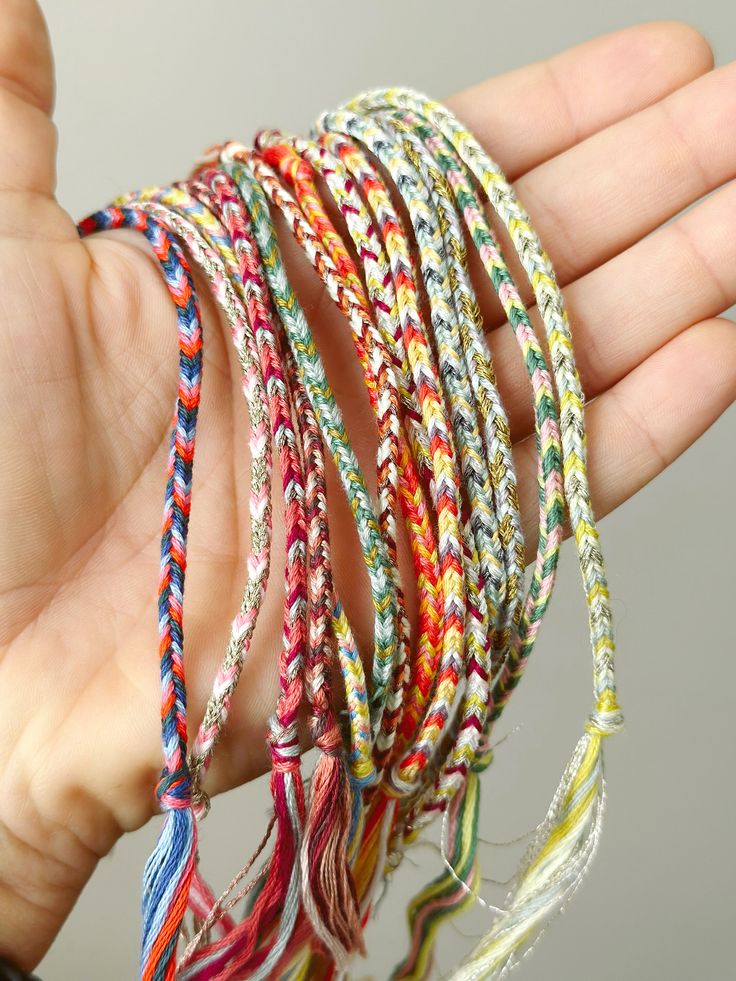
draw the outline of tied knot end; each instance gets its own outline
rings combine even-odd
[[[184,764],[171,772],[166,766],[155,790],[162,810],[164,811],[185,809],[190,807],[192,803],[191,780],[188,768]]]
[[[608,736],[616,734],[622,731],[624,727],[624,720],[622,711],[612,690],[606,689],[598,698],[594,711],[590,715],[586,724],[586,731],[601,736]]]

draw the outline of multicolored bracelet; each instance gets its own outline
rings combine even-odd
[[[611,607],[586,473],[584,403],[565,306],[549,260],[503,173],[448,109],[408,89],[371,91],[320,117],[308,139],[264,129],[251,147],[232,142],[209,148],[186,181],[130,192],[78,224],[80,236],[123,226],[144,233],[161,265],[179,324],[180,373],[167,470],[159,590],[163,773],[157,789],[165,824],[144,872],[142,980],[340,977],[364,947],[363,929],[387,881],[428,821],[441,814],[444,865],[409,907],[410,947],[394,978],[428,978],[438,930],[444,921],[478,899],[480,773],[492,761],[492,732],[528,662],[553,590],[566,510],[574,536],[589,610],[594,706],[547,813],[524,856],[504,905],[453,979],[498,978],[515,963],[576,888],[590,863],[599,836],[604,790],[602,739],[623,727],[614,684]],[[202,324],[190,262],[199,266],[232,333],[250,427],[249,545],[243,598],[196,737],[188,746],[182,598],[202,368]],[[256,854],[217,899],[198,868],[197,827],[209,810],[206,774],[226,721],[270,578],[272,523],[271,465],[275,450],[282,494],[286,553],[279,695],[269,725],[274,816]],[[375,422],[377,454],[373,497],[323,366],[319,345],[288,277],[275,222],[285,225],[349,329]],[[526,554],[511,437],[470,271],[467,248],[474,248],[506,315],[529,376],[538,456],[539,530],[535,561],[525,590]],[[353,516],[372,597],[374,646],[369,680],[333,574],[326,475],[327,455],[333,460]],[[529,280],[546,335],[549,364],[488,217],[489,207],[503,226]],[[411,619],[398,559],[402,535],[409,547],[415,576],[416,624]],[[318,760],[308,778],[302,774],[299,719],[304,711]]]

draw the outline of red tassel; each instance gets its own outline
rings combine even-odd
[[[200,965],[200,973],[196,976],[203,981],[225,981],[258,966],[276,940],[293,869],[299,858],[289,807],[286,780],[292,783],[291,796],[295,803],[298,823],[303,826],[305,814],[303,785],[299,771],[298,757],[283,764],[274,751],[274,767],[271,777],[271,790],[273,796],[277,835],[266,873],[266,880],[248,916],[223,937],[198,951],[193,955],[187,966]]]
[[[276,819],[277,835],[268,870],[266,881],[246,922],[250,927],[243,945],[238,944],[239,949],[237,955],[229,961],[227,972],[222,977],[232,977],[234,973],[251,969],[253,956],[258,954],[257,943],[270,934],[268,948],[278,934],[278,923],[282,917],[293,870],[299,858],[292,820],[289,810],[286,785],[287,772],[292,783],[292,793],[296,800],[296,809],[299,825],[303,827],[305,816],[303,785],[299,771],[298,757],[294,768],[289,762],[284,766],[277,764],[277,754],[274,752],[274,767],[271,777],[271,788]]]

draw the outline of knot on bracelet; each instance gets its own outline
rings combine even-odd
[[[156,793],[163,811],[190,808],[192,801],[192,789],[190,773],[185,763],[183,765],[172,771],[165,767],[156,789]]]
[[[589,717],[585,727],[588,732],[602,736],[614,735],[623,730],[624,724],[623,713],[616,699],[615,693],[607,688],[598,698],[594,712]]]
[[[272,732],[270,739],[273,772],[285,773],[298,771],[300,765],[300,749],[298,737],[295,727],[282,728],[277,726]]]
[[[481,738],[475,754],[474,760],[470,767],[470,771],[476,773],[481,773],[490,765],[494,758],[494,748],[490,742],[490,735],[486,732]]]
[[[198,784],[193,787],[191,795],[191,805],[195,816],[198,821],[203,820],[209,813],[211,806],[210,795]]]
[[[330,756],[335,756],[339,755],[343,748],[342,738],[338,727],[334,722],[326,728],[322,719],[313,726],[312,736],[315,745],[324,754]]]
[[[420,787],[420,783],[416,779],[410,780],[403,778],[400,774],[400,769],[398,765],[394,765],[394,767],[386,770],[384,774],[381,790],[386,796],[395,799],[408,798]]]

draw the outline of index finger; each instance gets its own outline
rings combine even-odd
[[[593,134],[655,102],[713,68],[713,54],[706,40],[696,29],[684,23],[665,21],[640,25],[598,37],[552,57],[484,81],[444,100],[496,161],[510,181]]]

